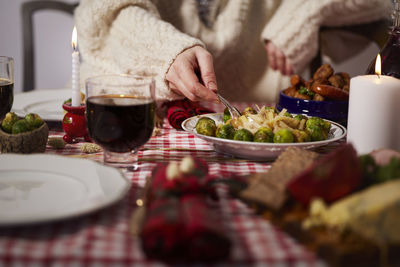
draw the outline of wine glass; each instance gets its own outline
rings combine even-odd
[[[154,98],[155,82],[152,76],[139,76],[121,75],[105,75],[88,78],[86,81],[86,116],[88,132],[92,140],[103,148],[104,152],[104,163],[111,166],[127,168],[131,170],[137,170],[138,166],[138,158],[137,153],[140,147],[146,143],[151,137],[154,128],[155,102]]]
[[[13,103],[13,98],[14,76],[14,62],[13,58],[5,56],[0,56],[0,122],[6,114],[10,111]]]

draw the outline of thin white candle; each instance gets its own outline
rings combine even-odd
[[[72,57],[72,101],[71,105],[75,107],[80,106],[81,102],[80,89],[80,72],[79,53],[77,50],[77,34],[76,27],[73,28],[72,37],[72,45],[74,52],[73,50]]]
[[[347,142],[352,143],[359,154],[365,154],[377,149],[384,148],[388,148],[400,150],[400,106],[398,102],[400,98],[400,80],[389,76],[380,75],[380,59],[378,56],[376,66],[376,71],[377,75],[368,75],[358,76],[351,79],[350,84],[349,110],[348,119],[348,127]]]

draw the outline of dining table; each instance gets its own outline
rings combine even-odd
[[[165,118],[158,134],[153,136],[139,151],[139,168],[135,171],[126,169],[122,170],[124,176],[131,181],[131,188],[120,200],[112,205],[93,212],[60,220],[15,226],[11,225],[0,227],[0,266],[164,266],[164,262],[148,259],[142,250],[139,237],[132,230],[132,216],[137,208],[137,200],[140,198],[147,179],[157,164],[179,161],[188,156],[204,159],[208,163],[209,174],[217,178],[228,178],[233,175],[245,177],[254,173],[267,172],[274,160],[252,160],[238,158],[216,152],[212,144],[188,132],[173,128]],[[218,266],[324,266],[327,263],[271,222],[262,216],[241,200],[230,195],[224,190],[219,190],[218,206],[223,218],[223,224],[232,243],[231,253],[227,260],[212,264]],[[88,154],[80,149],[82,142],[68,144],[60,150],[48,145],[44,154],[96,161],[102,164],[103,152]],[[65,134],[59,124],[50,124],[49,138],[61,137]],[[317,149],[319,153],[328,153],[338,146],[342,140]],[[219,113],[225,108],[220,104],[209,103],[208,107]],[[233,103],[240,108],[253,105],[255,103]],[[200,266],[203,264],[194,262],[193,265]]]

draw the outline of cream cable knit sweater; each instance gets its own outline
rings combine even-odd
[[[234,0],[214,0],[211,9],[212,28],[205,27],[199,17],[195,0],[82,0],[75,13],[75,17],[79,38],[79,45],[83,61],[81,69],[82,81],[89,76],[105,73],[155,73],[156,77],[158,98],[171,100],[178,97],[168,87],[164,77],[177,55],[186,49],[198,45],[205,47],[213,54],[218,86],[221,94],[232,100],[253,101],[276,101],[280,91],[288,86],[289,79],[268,67],[268,59],[264,47],[264,40],[270,40],[280,48],[292,63],[296,72],[300,72],[316,54],[318,46],[318,30],[321,25],[342,25],[369,22],[386,16],[391,7],[390,0]]]

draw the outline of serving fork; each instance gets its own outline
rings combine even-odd
[[[223,97],[218,93],[216,93],[217,96],[222,103],[227,107],[232,118],[239,118],[241,115],[240,111],[234,106],[231,104]]]

